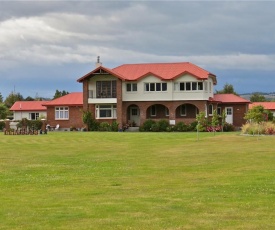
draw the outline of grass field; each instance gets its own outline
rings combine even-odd
[[[47,135],[29,136],[7,136],[0,132],[0,229],[141,229],[275,229],[275,136],[255,137],[241,136],[237,133],[219,133],[214,136],[210,133],[202,133],[198,142],[195,133],[129,133],[87,132],[51,132]]]

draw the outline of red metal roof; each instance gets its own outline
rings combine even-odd
[[[82,106],[83,104],[83,93],[81,92],[73,92],[59,98],[49,101],[45,103],[44,102],[44,106],[78,106]]]
[[[46,107],[41,104],[43,104],[47,101],[16,101],[10,109],[10,111],[46,111]]]
[[[89,77],[101,69],[123,80],[137,80],[143,77],[150,75],[150,74],[164,80],[169,80],[174,79],[178,77],[183,74],[188,73],[201,80],[208,79],[209,76],[212,76],[214,79],[214,84],[216,84],[216,76],[213,74],[191,63],[187,62],[181,62],[177,63],[155,63],[133,64],[125,64],[117,67],[113,69],[109,69],[105,67],[101,66],[87,74],[77,80],[78,82],[82,82],[85,78]]]
[[[275,102],[253,102],[253,103],[249,105],[249,109],[254,108],[252,107],[262,105],[265,109],[270,110],[275,110]]]
[[[243,98],[239,96],[232,94],[215,94],[213,99],[215,100],[213,101],[219,101],[223,103],[250,103],[250,101]]]

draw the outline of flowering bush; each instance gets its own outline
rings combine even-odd
[[[222,127],[220,126],[209,126],[205,129],[209,132],[218,132],[222,130]]]

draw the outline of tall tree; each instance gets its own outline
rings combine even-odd
[[[30,96],[29,96],[25,98],[25,101],[35,101],[33,100],[35,99]]]
[[[264,96],[259,93],[253,93],[250,98],[250,101],[253,102],[265,102],[266,100],[265,96]]]
[[[235,91],[233,85],[231,84],[226,83],[224,86],[223,90],[217,91],[216,89],[216,94],[233,94],[238,95]]]
[[[20,93],[16,93],[12,92],[13,93],[10,93],[7,97],[4,102],[7,107],[9,108],[17,101],[23,101],[24,99],[24,98]]]
[[[0,91],[0,103],[3,103],[3,97]]]
[[[55,94],[53,98],[54,99],[64,96],[70,93],[64,90],[62,91],[56,90]]]
[[[8,110],[8,109],[5,104],[1,103],[0,104],[0,119],[5,119],[7,116],[9,111]]]

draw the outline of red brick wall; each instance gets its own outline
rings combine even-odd
[[[117,79],[116,84],[117,90],[116,88],[117,94],[117,121],[119,124],[119,128],[122,128],[123,118],[123,114],[122,110],[123,112],[122,101],[122,81],[119,79]]]
[[[55,126],[58,124],[59,124],[61,129],[68,129],[71,127],[79,128],[83,128],[85,125],[83,124],[82,117],[82,107],[78,107],[78,106],[76,107],[69,107],[69,120],[55,120],[55,107],[47,107],[47,119],[46,123],[50,125],[51,126]]]
[[[224,111],[225,107],[233,107],[233,125],[237,127],[240,127],[247,122],[246,121],[244,118],[246,112],[247,114],[248,108],[248,104],[219,104],[218,107],[221,107],[222,111]]]
[[[205,105],[206,101],[158,101],[160,102],[152,101],[147,101],[145,102],[123,102],[123,111],[124,111],[122,120],[124,125],[128,123],[129,117],[127,117],[127,108],[132,105],[135,105],[139,107],[140,111],[140,124],[143,124],[146,120],[147,119],[151,118],[153,119],[157,119],[161,117],[168,120],[174,120],[178,121],[178,117],[176,120],[176,112],[178,107],[183,104],[191,104],[195,106],[188,106],[188,108],[194,108],[194,114],[189,114],[191,116],[186,118],[182,117],[179,117],[179,120],[182,121],[190,123],[194,121],[196,116],[195,112],[195,107],[197,107],[198,108],[200,112],[205,110]],[[149,112],[148,108],[153,105],[158,105],[156,109],[164,108],[162,109],[166,108],[163,106],[166,106],[169,110],[169,118],[168,116],[164,116],[164,111],[156,117],[151,117],[149,116],[150,110]],[[193,115],[193,118],[191,118],[192,115]]]
[[[88,110],[88,98],[89,94],[88,90],[90,89],[88,89],[89,83],[89,79],[85,79],[83,82],[83,110],[86,111]]]

